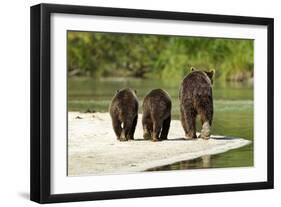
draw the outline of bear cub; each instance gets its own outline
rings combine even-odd
[[[191,68],[191,72],[186,76],[182,82],[179,93],[180,106],[181,120],[182,125],[184,129],[186,138],[189,139],[197,138],[196,135],[196,118],[198,114],[201,120],[202,128],[201,133],[199,137],[206,139],[210,138],[212,121],[213,119],[213,102],[212,87],[214,71],[201,71]]]
[[[143,113],[142,122],[144,133],[143,135],[144,139],[152,139],[152,141],[157,141],[167,139],[167,136],[169,131],[171,119],[171,110],[172,104],[171,99],[167,92],[161,89],[155,89],[151,91],[145,96],[143,103]]]
[[[135,91],[129,88],[125,88],[125,89],[118,90],[112,100],[112,102],[110,106],[109,111],[112,121],[113,128],[115,133],[118,140],[123,141],[133,140],[138,117],[138,100]]]

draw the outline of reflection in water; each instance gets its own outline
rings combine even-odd
[[[151,168],[145,171],[161,171],[185,169],[195,169],[206,168],[210,168],[211,166],[211,155],[204,155],[204,156],[191,160],[186,161],[182,161],[171,164],[158,167],[152,168]]]
[[[209,168],[211,165],[211,155],[205,155],[201,157],[202,161],[202,167],[205,168]]]

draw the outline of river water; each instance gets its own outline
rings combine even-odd
[[[148,171],[163,170],[194,169],[199,168],[243,167],[248,166],[253,166],[253,148],[254,144],[253,135],[253,85],[250,83],[237,83],[215,82],[213,87],[214,105],[214,117],[212,129],[212,134],[243,138],[253,141],[250,145],[221,154],[210,156],[205,156],[197,159],[175,163],[169,165],[151,169]],[[144,79],[122,78],[109,78],[96,80],[91,78],[69,78],[68,83],[68,111],[93,112],[107,112],[111,99],[117,89],[128,87],[135,89],[141,105],[142,100],[146,93],[155,88],[161,88],[167,91],[170,95],[172,99],[172,119],[179,119],[179,103],[178,98],[179,82]],[[199,129],[200,125],[198,120],[198,128]]]

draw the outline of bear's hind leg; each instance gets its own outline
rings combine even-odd
[[[211,134],[211,129],[212,119],[212,115],[207,116],[206,112],[201,112],[203,113],[200,113],[201,118],[201,122],[202,126],[201,132],[199,137],[203,139],[209,139]]]
[[[129,140],[134,140],[134,136],[136,125],[137,125],[138,115],[136,115],[133,121],[132,126],[129,133],[129,138],[128,136]]]
[[[121,122],[117,119],[119,118],[113,117],[112,116],[112,121],[113,129],[116,135],[118,141],[119,139],[120,141],[122,129],[121,126]]]
[[[185,117],[184,117],[186,121],[185,124],[186,122],[187,133],[185,135],[187,140],[188,139],[193,139],[197,138],[196,133],[196,118],[197,114],[193,109],[189,109],[191,110],[187,110],[189,111],[185,113]]]
[[[161,130],[162,124],[163,123],[158,120],[153,120],[153,128],[152,137],[152,141],[160,141],[159,136]]]
[[[161,132],[160,139],[163,140],[167,139],[168,134],[170,126],[171,119],[171,115],[163,121],[162,131]]]
[[[142,118],[143,132],[143,138],[146,140],[148,140],[152,138],[152,130],[153,126],[152,125],[152,121],[150,117],[151,116],[146,115],[146,113],[144,113]]]
[[[185,134],[187,134],[188,130],[186,122],[184,113],[182,107],[180,109],[180,114],[181,112],[180,117],[182,126],[184,130]]]
[[[120,141],[128,141],[129,137],[129,135],[132,125],[133,121],[128,119],[124,121],[123,124],[123,128],[121,134]]]

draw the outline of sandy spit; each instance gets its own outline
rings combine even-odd
[[[233,138],[214,135],[208,140],[199,139],[188,141],[183,139],[184,133],[181,124],[179,120],[172,120],[169,135],[167,141],[155,142],[147,141],[143,140],[142,135],[141,115],[140,114],[136,129],[134,141],[122,142],[117,141],[111,125],[111,120],[108,113],[90,113],[68,112],[68,176],[94,175],[109,174],[118,174],[143,171],[155,167],[166,165],[185,160],[194,159],[206,155],[211,155],[221,153],[250,144],[250,141],[242,138]]]

